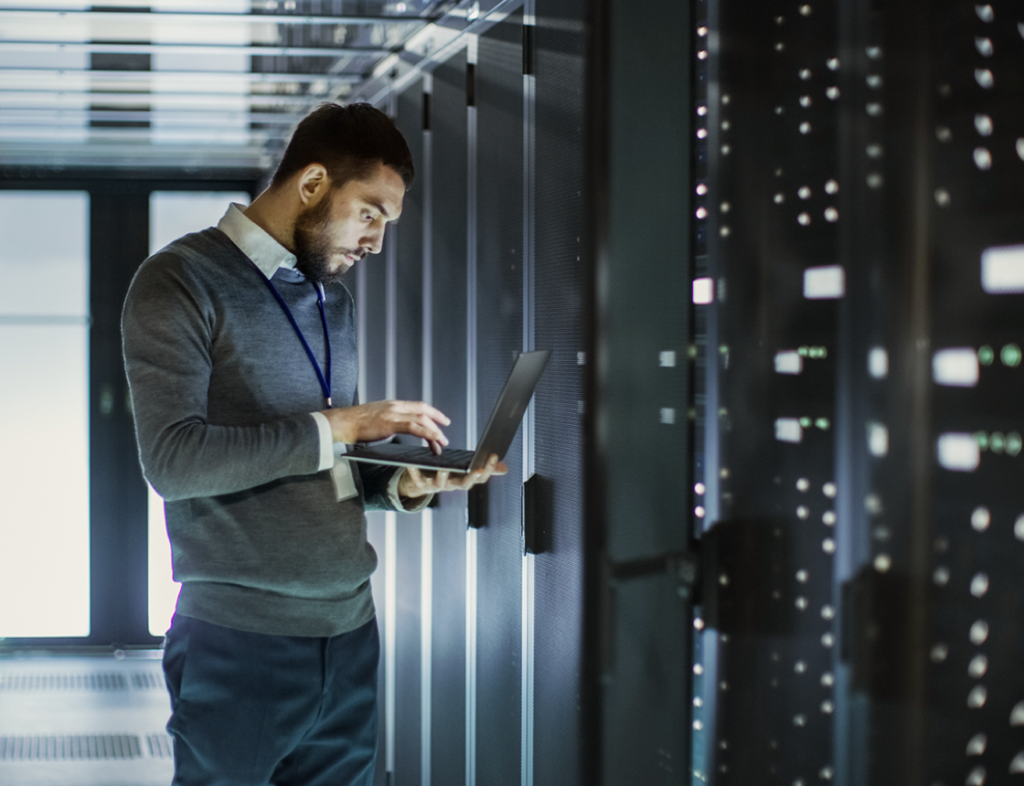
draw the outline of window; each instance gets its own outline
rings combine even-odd
[[[250,196],[244,192],[153,192],[150,197],[150,253],[154,253],[178,237],[216,224],[232,201],[247,206]],[[161,636],[169,629],[180,585],[174,582],[171,575],[171,557],[164,516],[163,499],[150,487],[149,510],[149,630],[153,636]]]
[[[89,196],[83,192],[0,192],[0,306],[0,461],[0,598],[0,637],[85,637],[90,633],[89,442],[89,292],[88,234]]]

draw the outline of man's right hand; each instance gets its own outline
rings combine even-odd
[[[447,426],[452,422],[442,412],[424,402],[398,401],[391,400],[368,403],[352,407],[325,410],[321,413],[326,416],[331,426],[334,441],[349,444],[374,441],[388,438],[397,434],[406,434],[428,440],[436,453],[440,453],[441,447],[448,444],[448,440],[441,430],[439,424]]]

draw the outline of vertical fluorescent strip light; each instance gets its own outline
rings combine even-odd
[[[467,111],[467,358],[467,436],[472,444],[478,439],[477,408],[477,224],[477,142],[478,122],[476,106],[468,106]],[[469,526],[466,533],[466,651],[465,718],[466,727],[465,760],[466,786],[476,786],[477,616],[478,530]],[[467,67],[475,68],[478,62],[479,37],[470,33],[467,38],[466,57]]]
[[[420,637],[421,659],[420,667],[421,759],[421,786],[431,786],[431,754],[432,740],[431,725],[432,703],[432,640],[433,618],[432,612],[433,600],[433,511],[428,507],[420,513],[422,522],[421,539],[421,573],[420,606],[421,622]]]
[[[950,348],[937,351],[933,357],[933,380],[937,385],[963,387],[973,387],[977,385],[979,380],[979,364],[977,352],[972,348]]]
[[[386,749],[385,754],[386,772],[394,774],[395,768],[396,657],[397,574],[397,531],[396,512],[389,511],[384,514],[385,522],[385,633],[384,637],[385,651],[385,727]]]
[[[974,435],[965,433],[945,433],[939,437],[937,446],[938,460],[941,466],[951,471],[972,472],[980,465],[980,447]]]
[[[990,294],[1011,294],[1024,292],[1024,245],[994,247],[986,249],[981,255],[981,282],[983,290]]]
[[[843,297],[845,293],[845,271],[840,265],[825,266],[808,268],[804,271],[803,294],[806,299],[837,299]]]

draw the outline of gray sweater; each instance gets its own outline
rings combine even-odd
[[[375,615],[368,579],[378,560],[367,540],[363,509],[390,507],[386,490],[394,468],[352,466],[360,496],[338,503],[329,471],[318,471],[320,451],[317,425],[309,413],[326,407],[310,360],[259,271],[222,231],[213,228],[181,238],[145,261],[132,282],[122,315],[123,346],[144,476],[164,498],[175,580],[182,583],[177,612],[219,625],[260,633],[300,636],[332,636],[355,629]],[[341,408],[356,402],[357,354],[352,297],[342,285],[326,287],[326,310],[331,334],[333,402]],[[289,306],[322,368],[326,369],[323,330],[314,286],[297,272],[281,268],[271,280]]]

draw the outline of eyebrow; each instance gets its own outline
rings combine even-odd
[[[368,204],[376,209],[383,215],[385,219],[391,219],[390,213],[386,210],[382,204],[371,199],[370,200],[366,200]]]

